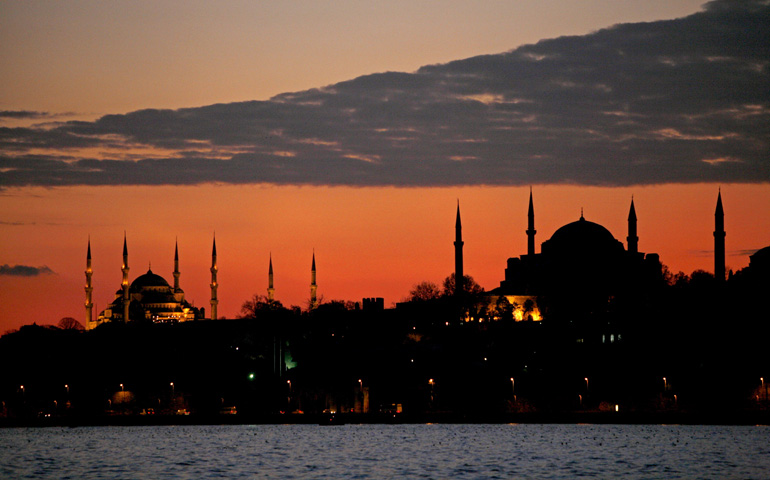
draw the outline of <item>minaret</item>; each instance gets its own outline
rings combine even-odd
[[[128,278],[129,272],[126,234],[124,230],[123,262],[122,267],[123,280],[122,278],[123,302],[123,322],[129,322],[129,307],[130,303],[129,284]]]
[[[317,306],[317,292],[316,273],[316,269],[315,256],[313,251],[311,271],[310,299],[310,309],[315,309]]]
[[[721,197],[721,187],[718,196],[715,214],[714,249],[714,260],[715,264],[714,271],[714,275],[717,281],[722,282],[725,280],[725,273],[726,269],[725,264],[725,239],[726,233],[724,229],[724,212]]]
[[[268,301],[273,303],[274,299],[274,291],[275,293],[274,284],[273,270],[272,261],[272,257],[270,253],[269,266],[269,273],[268,271],[269,282],[267,291],[268,295]]]
[[[92,319],[92,308],[93,310],[92,293],[93,289],[92,284],[92,264],[90,242],[90,237],[89,235],[87,253],[87,267],[85,271],[86,282],[85,287],[86,300],[85,304],[86,314],[86,325],[87,329]]]
[[[528,228],[526,232],[528,239],[527,256],[535,256],[535,235],[536,233],[534,219],[534,213],[533,202],[532,189],[530,188],[529,204],[528,213]]]
[[[463,290],[463,282],[464,278],[463,265],[463,248],[461,219],[460,214],[459,199],[457,203],[456,224],[456,239],[454,243],[455,249],[455,296],[459,298],[462,294]]]
[[[211,301],[210,299],[211,311],[210,317],[213,321],[217,319],[217,304],[218,306],[217,291],[218,286],[217,279],[217,264],[216,241],[214,236],[212,252],[212,265],[210,269],[211,275]]]
[[[173,276],[174,278],[174,293],[178,293],[180,290],[180,280],[179,282],[180,276],[179,266],[178,245],[178,240],[175,240],[174,268]]]
[[[633,196],[632,196],[630,209],[628,219],[628,227],[627,246],[628,252],[634,254],[638,253],[637,219],[634,205]]]

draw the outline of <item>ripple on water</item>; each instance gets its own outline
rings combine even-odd
[[[89,427],[73,429],[0,429],[0,478],[83,479],[145,478],[150,479],[212,478],[330,478],[357,479],[405,477],[412,478],[524,478],[549,479],[622,477],[627,478],[764,478],[770,470],[770,427],[561,425],[350,425],[332,428],[304,425],[253,426],[232,426]]]

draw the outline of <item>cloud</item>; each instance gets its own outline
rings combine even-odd
[[[55,274],[48,266],[36,267],[21,265],[17,265],[11,266],[6,264],[4,265],[0,265],[0,275],[9,276],[18,276],[29,277],[42,275]]]
[[[48,114],[44,112],[30,111],[9,111],[0,111],[0,120],[5,118],[16,119],[32,119],[43,118],[48,116]]]
[[[122,115],[107,115],[93,122],[73,121],[22,128],[0,128],[0,187],[16,185],[82,185],[236,183],[429,186],[442,185],[565,183],[596,185],[622,185],[685,182],[770,182],[770,4],[767,0],[719,1],[708,3],[701,12],[680,19],[613,26],[588,35],[554,38],[507,52],[423,67],[414,73],[384,72],[306,91],[282,94],[267,101],[253,101],[174,110],[141,110]]]

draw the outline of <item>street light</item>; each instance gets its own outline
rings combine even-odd
[[[510,379],[512,386],[512,395],[513,393],[515,397],[515,381],[513,377],[510,378]]]
[[[590,390],[589,389],[589,381],[588,377],[584,377],[584,379],[586,386],[586,391]]]
[[[120,385],[121,391],[124,391],[124,384],[121,383]]]
[[[175,387],[174,382],[170,382],[171,391],[172,397],[172,399],[175,393]]]
[[[362,381],[361,379],[358,379],[359,387],[361,390],[361,391],[363,390]]]
[[[664,392],[667,388],[667,378],[665,377],[661,377],[663,378],[664,386]]]

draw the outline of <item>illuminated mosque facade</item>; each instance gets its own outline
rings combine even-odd
[[[117,322],[144,322],[173,324],[183,322],[206,319],[205,308],[198,308],[186,300],[184,292],[180,286],[180,277],[178,243],[175,244],[173,282],[173,287],[161,276],[152,272],[152,268],[129,283],[129,274],[127,241],[124,235],[121,287],[116,291],[114,300],[94,318],[93,287],[92,279],[93,275],[90,238],[88,242],[86,263],[85,306],[86,329],[90,330],[104,323]],[[211,279],[210,315],[208,319],[217,319],[218,295],[216,238],[212,244]],[[313,252],[311,272],[310,295],[310,310],[318,307],[315,252]],[[271,302],[275,300],[275,291],[273,277],[272,254],[269,259],[267,299]]]
[[[90,330],[104,323],[115,322],[133,322],[176,323],[204,319],[205,309],[196,307],[186,300],[184,292],[180,286],[180,278],[178,244],[175,244],[173,280],[173,287],[162,277],[152,272],[152,268],[129,283],[129,274],[127,241],[124,235],[121,289],[116,290],[115,299],[94,319],[92,295],[93,290],[92,281],[93,272],[91,260],[90,239],[88,243],[85,292],[86,296],[86,328]],[[212,251],[211,280],[211,318],[216,318],[218,301],[217,296],[217,265],[216,242],[214,239]]]

